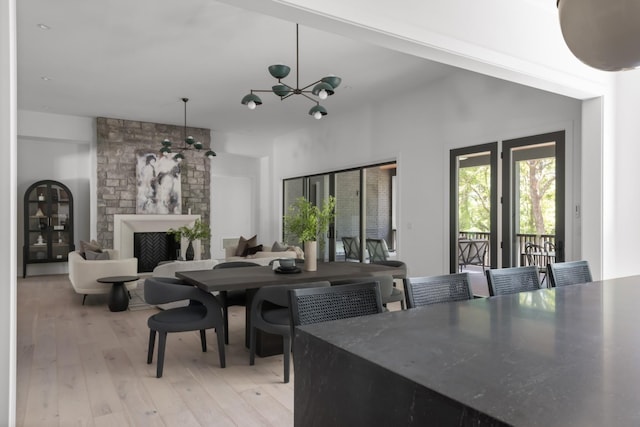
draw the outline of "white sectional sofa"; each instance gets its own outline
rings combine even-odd
[[[235,255],[237,248],[234,246],[226,248],[225,261],[245,261],[254,262],[261,265],[268,265],[272,260],[280,258],[298,258],[302,253],[298,254],[295,250],[291,250],[274,252],[270,251],[260,251],[245,257]]]

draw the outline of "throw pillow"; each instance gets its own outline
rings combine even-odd
[[[107,252],[86,251],[85,252],[85,259],[90,260],[110,260],[109,256],[108,252]]]
[[[247,247],[247,240],[242,236],[240,236],[237,247],[236,246],[235,256],[244,256],[241,254],[243,254]]]
[[[249,239],[245,239],[242,235],[240,238],[236,249],[235,256],[246,256],[245,252],[246,252],[247,248],[253,247],[257,246],[257,235],[255,235]]]
[[[82,241],[81,239],[80,244],[80,252],[85,252],[89,251],[96,252],[102,252],[102,248],[100,244],[96,241],[94,240],[89,241],[91,242]]]
[[[277,241],[273,243],[271,250],[273,252],[282,252],[287,251],[288,246],[283,243],[277,242]]]
[[[247,242],[247,248],[255,247],[258,245],[257,242],[257,235],[254,235],[254,236],[248,239]]]
[[[259,245],[252,247],[248,247],[246,250],[246,254],[243,256],[248,256],[256,254],[258,252],[264,251],[263,250],[263,245]]]

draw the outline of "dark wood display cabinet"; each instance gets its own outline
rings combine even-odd
[[[67,262],[68,254],[75,249],[73,230],[73,200],[71,192],[64,184],[51,180],[43,180],[32,184],[26,192],[24,198],[24,235],[23,258],[23,277],[26,277],[28,264],[60,262]]]

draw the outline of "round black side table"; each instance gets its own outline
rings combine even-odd
[[[102,283],[111,283],[112,287],[109,294],[109,299],[108,306],[111,312],[116,312],[123,311],[128,308],[129,298],[124,284],[128,282],[139,280],[139,276],[113,276],[111,277],[105,277],[97,279],[97,282]]]

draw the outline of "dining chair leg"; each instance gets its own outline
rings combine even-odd
[[[148,351],[147,364],[151,364],[152,363],[154,347],[155,345],[155,341],[156,331],[150,329],[149,342],[148,347]]]
[[[250,344],[249,348],[250,354],[250,365],[254,365],[255,363],[255,355],[256,337],[257,331],[256,333],[256,328],[252,327],[250,329]]]
[[[224,333],[220,328],[216,328],[216,332],[218,345],[219,358],[220,362],[220,366],[221,368],[225,368],[226,364],[225,349],[225,340]]]
[[[206,333],[204,329],[200,330],[200,334],[202,350],[204,352],[208,351],[207,350],[206,337]]]
[[[163,369],[165,350],[166,344],[167,332],[161,331],[163,332],[159,332],[159,336],[157,364],[157,378],[161,378],[163,373]]]
[[[284,379],[284,383],[288,383],[290,376],[290,367],[291,345],[291,337],[287,336],[283,336],[283,349]]]
[[[221,304],[223,310],[224,332],[224,340],[225,344],[229,345],[228,334],[229,334],[228,327],[228,317],[227,296],[227,292],[225,291],[220,291],[219,295]]]

